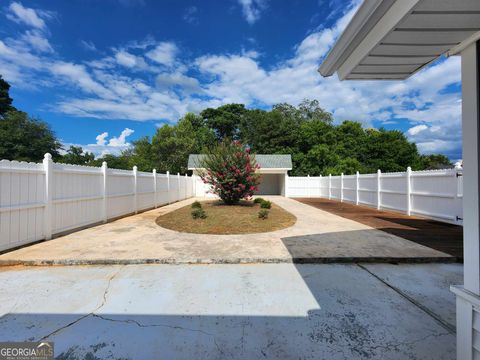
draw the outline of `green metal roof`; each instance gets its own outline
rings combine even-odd
[[[292,170],[292,164],[291,155],[263,154],[254,154],[257,163],[261,169],[279,169]],[[206,155],[204,154],[190,154],[188,161],[188,169],[192,170],[201,167],[200,165],[202,160]]]

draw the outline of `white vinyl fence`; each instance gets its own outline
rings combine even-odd
[[[104,222],[111,219],[188,198],[194,195],[195,181],[190,177],[177,175],[161,174],[137,171],[136,167],[131,170],[108,169],[105,162],[101,168],[53,163],[50,154],[46,154],[42,164],[21,162],[4,160],[0,161],[0,251],[44,239],[49,239],[54,235],[89,225]]]
[[[319,177],[287,177],[287,197],[319,197],[349,202],[359,205],[366,205],[379,209],[384,209],[402,212],[408,215],[417,215],[454,224],[462,225],[463,211],[462,207],[463,187],[462,168],[458,167],[454,169],[419,171],[412,171],[409,167],[406,172],[390,173],[381,173],[380,169],[376,174],[365,174],[347,175]]]

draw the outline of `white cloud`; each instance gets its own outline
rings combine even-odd
[[[340,82],[337,77],[323,78],[316,71],[319,64],[354,13],[359,2],[355,0],[344,9],[345,13],[329,28],[318,29],[306,36],[292,50],[292,56],[267,67],[263,65],[261,56],[255,48],[239,49],[238,53],[219,53],[187,58],[174,42],[158,41],[151,37],[118,45],[107,54],[85,63],[63,62],[47,42],[29,40],[26,33],[22,36],[0,40],[0,68],[5,78],[16,86],[61,86],[63,96],[51,107],[56,111],[72,116],[159,122],[164,121],[174,122],[187,111],[199,111],[204,108],[232,102],[244,103],[248,106],[270,106],[280,102],[296,104],[306,98],[318,100],[322,107],[333,113],[336,123],[346,119],[359,121],[371,127],[374,121],[386,124],[408,125],[406,135],[417,143],[422,152],[437,151],[459,152],[461,97],[459,91],[445,91],[449,86],[460,82],[460,62],[458,57],[443,59],[405,81],[348,81]],[[107,133],[101,140],[96,146],[109,146]],[[112,144],[121,142],[121,135],[115,139]],[[258,2],[245,2],[251,5]]]
[[[254,23],[260,19],[261,13],[266,7],[266,0],[238,0],[239,4],[241,5],[242,11],[246,21],[250,24]]]
[[[411,128],[406,132],[410,135],[413,136],[414,136],[427,129],[428,129],[428,126],[427,126],[423,124],[415,126]]]
[[[33,9],[24,7],[21,3],[17,2],[12,2],[9,6],[9,13],[6,14],[8,19],[18,23],[22,23],[29,26],[40,29],[44,29],[46,25],[44,19],[52,17],[52,13],[47,11]]]
[[[198,24],[198,16],[197,18],[198,8],[195,6],[190,6],[186,8],[183,15],[183,20],[190,24]]]
[[[96,136],[96,144],[102,146],[106,145],[106,139],[108,136],[108,132],[104,132]]]
[[[97,49],[94,43],[90,41],[84,40],[80,40],[80,45],[81,45],[83,49],[90,51],[97,51]]]
[[[32,48],[41,52],[50,53],[54,52],[54,51],[49,41],[42,32],[35,30],[27,31],[21,36],[21,40],[26,44],[30,45]]]
[[[71,145],[83,147],[82,148],[84,152],[89,152],[93,153],[96,157],[100,157],[108,154],[119,155],[122,151],[126,150],[133,145],[127,141],[127,138],[134,133],[134,130],[127,128],[125,128],[118,137],[113,136],[108,140],[108,132],[104,132],[96,136],[96,143],[86,144],[82,144],[64,143],[64,148],[69,148]]]
[[[121,147],[130,146],[130,144],[126,142],[126,138],[135,132],[133,130],[129,128],[125,128],[118,137],[112,137],[109,141],[108,146],[115,147]]]
[[[178,47],[172,42],[161,42],[152,50],[146,53],[146,56],[157,63],[168,66],[170,66],[174,64],[176,56],[178,52]]]

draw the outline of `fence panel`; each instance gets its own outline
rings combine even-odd
[[[355,203],[356,199],[356,176],[354,175],[343,176],[343,200],[346,201]]]
[[[413,214],[455,224],[462,225],[463,212],[462,208],[463,180],[461,168],[425,171],[412,171],[392,173],[363,174],[358,176],[358,184],[356,175],[313,177],[288,177],[287,188],[288,197],[319,197],[328,198],[330,193],[332,199],[346,201],[383,209],[397,211],[408,214]]]
[[[168,179],[169,175],[165,174],[161,174],[157,175],[157,190],[156,188],[157,194],[156,192],[157,200],[157,206],[164,205],[169,203],[169,193],[168,184],[169,180]]]
[[[461,187],[457,175],[457,170],[444,170],[413,172],[411,178],[411,201],[412,205],[411,210],[412,213],[424,216],[429,216],[443,220],[447,220],[451,222],[456,222],[458,218],[463,218]]]
[[[331,179],[331,198],[340,200],[341,198],[341,177],[339,176],[332,176]]]
[[[102,209],[103,195],[102,191],[103,181],[103,175],[100,168],[60,164],[53,164],[52,189],[52,233],[59,233],[78,227],[100,221],[102,217]]]
[[[155,191],[154,186],[154,178],[152,173],[144,172],[137,172],[137,210],[143,210],[149,208],[155,207],[154,200],[154,195]]]
[[[0,163],[0,250],[4,250],[42,239],[45,235],[44,226],[45,190],[45,176],[42,164],[2,160]]]
[[[365,175],[360,175],[359,180],[359,187],[358,191],[359,195],[359,204],[376,207],[377,205],[377,192],[376,188],[377,180],[377,174],[367,174]]]
[[[407,202],[406,198],[407,192],[406,173],[382,173],[380,183],[380,193],[381,195],[380,208],[383,208],[391,210],[398,210],[403,212],[407,212]]]

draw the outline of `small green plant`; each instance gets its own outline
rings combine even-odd
[[[260,207],[263,209],[270,209],[272,205],[273,204],[269,201],[266,200],[260,203]]]
[[[191,213],[192,218],[195,219],[206,219],[207,217],[207,215],[205,211],[201,208],[196,208],[198,209],[194,209]]]
[[[261,209],[258,213],[258,218],[262,219],[263,220],[267,219],[269,214],[269,211],[266,209]]]
[[[192,209],[200,209],[202,208],[202,204],[198,201],[196,201],[192,203],[191,206]]]
[[[255,204],[260,204],[266,200],[260,197],[257,198],[255,198],[254,201]]]

